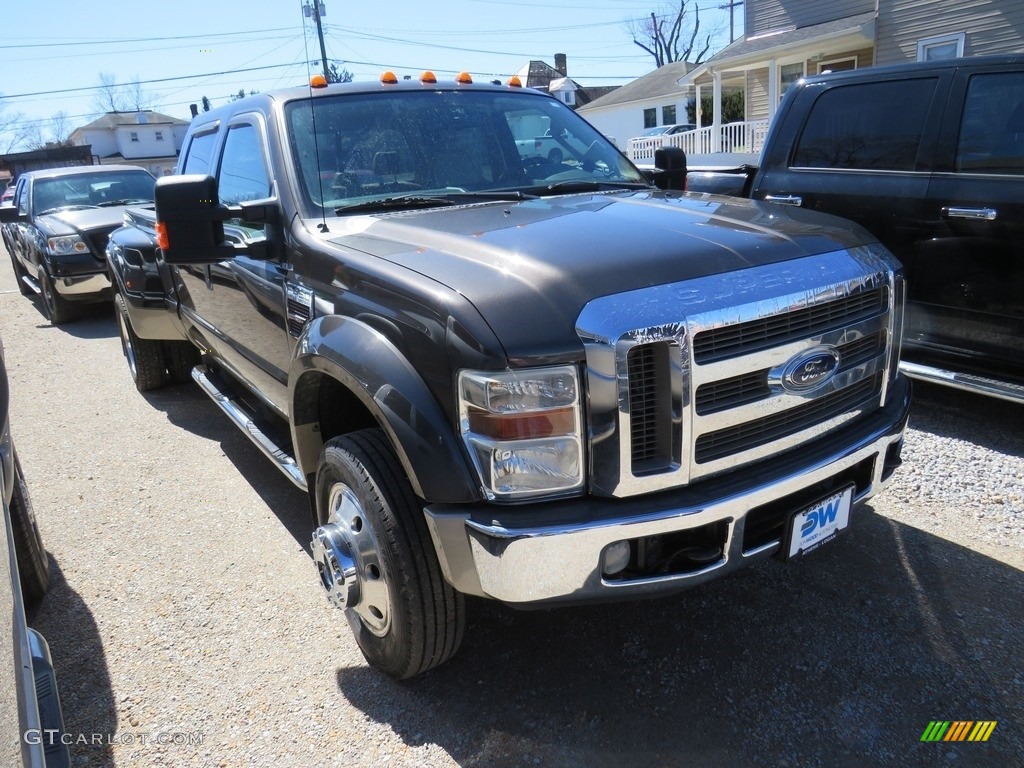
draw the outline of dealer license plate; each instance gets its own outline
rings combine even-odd
[[[798,512],[793,516],[789,530],[787,559],[807,554],[835,538],[839,532],[848,526],[854,490],[852,485]]]

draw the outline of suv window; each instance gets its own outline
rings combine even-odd
[[[194,135],[190,141],[182,171],[186,174],[210,174],[212,167],[212,154],[217,134],[216,130],[205,133]]]
[[[793,166],[800,167],[888,170],[914,170],[928,111],[937,83],[936,77],[915,79],[834,86],[826,90],[815,101],[794,154]]]
[[[230,127],[226,138],[218,175],[220,201],[225,204],[232,205],[245,201],[267,198],[270,194],[270,184],[265,165],[261,142],[255,126],[251,124],[243,124]]]
[[[963,172],[1024,175],[1024,71],[973,75],[969,81],[956,155],[956,170]]]

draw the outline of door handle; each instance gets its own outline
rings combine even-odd
[[[958,218],[975,220],[994,221],[997,217],[997,210],[990,208],[977,208],[955,207],[948,206],[942,208],[942,214],[948,218]]]
[[[797,206],[802,206],[802,197],[791,195],[766,195],[764,200],[768,202]]]

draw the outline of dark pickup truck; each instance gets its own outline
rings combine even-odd
[[[760,158],[691,156],[688,190],[745,196],[839,215],[862,224],[895,254],[905,267],[908,291],[902,367],[907,375],[1024,403],[1024,56],[986,57],[866,69],[807,78],[790,87],[774,119]]]
[[[473,83],[467,75],[442,84],[427,72],[422,79],[297,88],[252,96],[193,119],[175,175],[157,180],[155,208],[129,210],[130,223],[112,234],[107,248],[126,355],[140,391],[190,376],[312,501],[313,557],[332,604],[344,609],[366,659],[395,678],[409,677],[442,663],[457,650],[464,630],[464,594],[524,607],[658,595],[700,584],[769,557],[795,558],[825,543],[857,519],[850,509],[885,486],[899,462],[911,391],[897,369],[904,286],[900,264],[864,229],[833,217],[753,202],[697,199],[653,186],[615,147],[554,97],[521,87]],[[542,121],[583,139],[589,149],[571,162],[519,155],[513,126]],[[653,177],[663,187],[681,183],[679,164],[666,161]]]

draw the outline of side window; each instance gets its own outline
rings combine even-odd
[[[16,196],[16,205],[19,213],[24,214],[28,214],[28,189],[29,185],[26,181],[18,188]]]
[[[212,154],[217,134],[215,130],[204,133],[193,135],[187,150],[182,172],[188,174],[210,174],[212,170]]]
[[[264,155],[259,135],[255,126],[251,124],[240,124],[230,128],[226,138],[218,174],[220,202],[229,205],[237,204],[243,201],[262,199],[270,196],[270,184],[264,161]]]
[[[1024,71],[973,75],[969,82],[956,155],[956,170],[961,172],[1024,175]]]
[[[837,86],[827,90],[815,101],[795,151],[792,165],[798,167],[886,170],[914,170],[927,115],[937,82],[935,78],[917,79]]]

